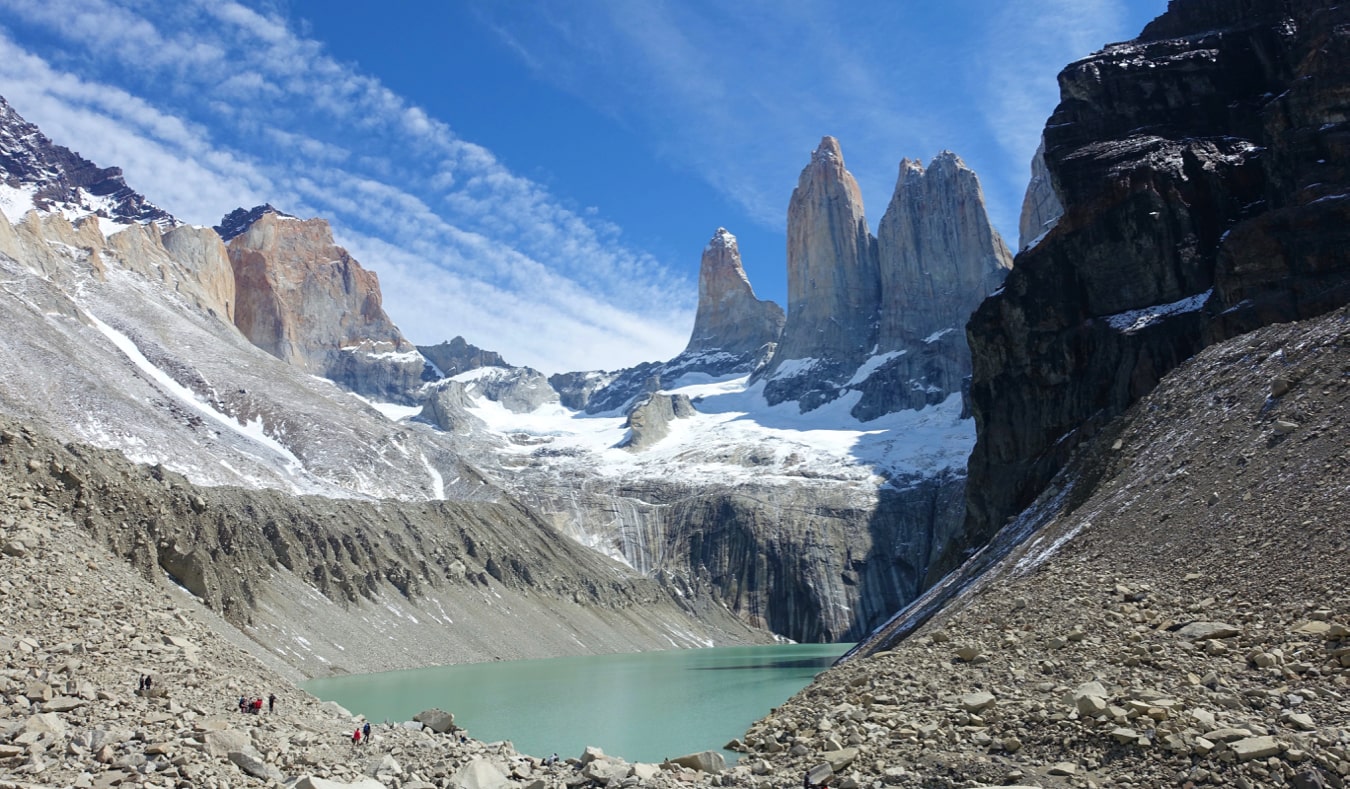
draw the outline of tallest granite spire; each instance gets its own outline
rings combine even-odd
[[[839,143],[834,137],[824,137],[801,174],[790,201],[787,222],[788,309],[783,338],[774,361],[775,368],[788,359],[847,359],[857,363],[872,345],[880,300],[880,284],[875,244],[869,233],[859,186],[845,166]]]

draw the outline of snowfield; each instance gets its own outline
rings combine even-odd
[[[702,374],[688,374],[662,393],[688,396],[698,413],[693,417],[671,421],[668,435],[647,450],[636,453],[618,448],[629,432],[624,417],[592,416],[551,403],[526,414],[513,413],[498,403],[480,396],[469,411],[502,439],[497,448],[499,455],[562,471],[583,469],[603,477],[678,479],[687,483],[790,482],[809,476],[880,484],[949,471],[962,473],[975,438],[973,419],[960,419],[961,397],[955,394],[936,407],[890,414],[863,424],[848,413],[862,395],[855,391],[813,411],[801,414],[795,401],[769,407],[764,400],[762,381],[750,386],[746,375],[718,380]],[[479,369],[456,379],[469,380],[485,375]]]

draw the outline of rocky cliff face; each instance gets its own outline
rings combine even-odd
[[[435,367],[435,372],[443,377],[452,377],[460,373],[484,367],[507,367],[508,365],[500,354],[482,349],[470,344],[462,336],[457,336],[451,340],[432,346],[417,346],[417,350]]]
[[[698,309],[693,330],[684,354],[710,351],[742,356],[765,353],[765,345],[777,342],[783,329],[784,315],[782,308],[771,301],[757,299],[745,273],[735,237],[724,228],[719,228],[703,251],[700,269]]]
[[[772,403],[795,400],[805,412],[850,392],[862,393],[850,412],[864,421],[900,410],[924,408],[959,392],[970,369],[969,352],[961,330],[967,317],[984,297],[998,287],[1011,264],[1011,256],[987,217],[978,178],[954,153],[943,152],[926,169],[918,162],[903,160],[894,193],[874,240],[867,232],[861,200],[851,175],[844,169],[837,142],[827,137],[803,173],[789,210],[789,280],[791,304],[783,339],[765,370],[765,397]],[[868,240],[844,248],[834,241],[858,228]]]
[[[816,385],[820,381],[842,384],[867,356],[876,334],[880,304],[880,282],[875,244],[867,225],[861,193],[851,173],[846,169],[838,140],[825,136],[800,175],[789,204],[787,257],[788,275],[787,318],[779,345],[769,364],[765,392],[771,403],[796,399],[806,411],[832,399],[838,392]]]
[[[12,208],[6,213],[20,213],[31,208],[46,210],[60,209],[72,217],[88,215],[104,218],[118,224],[153,222],[167,228],[180,224],[175,218],[126,185],[119,167],[101,168],[65,147],[56,145],[35,126],[22,118],[4,98],[0,96],[0,182],[13,191]]]
[[[894,194],[878,226],[877,244],[882,299],[876,349],[891,356],[858,386],[864,394],[852,413],[867,420],[903,408],[920,408],[937,403],[960,390],[970,371],[970,357],[963,330],[964,322],[984,298],[999,287],[1011,266],[1012,256],[988,220],[979,180],[957,155],[945,151],[934,158],[926,170],[919,161],[902,160]]]
[[[1136,41],[1113,46],[1066,68],[1060,75],[1061,102],[1044,130],[1045,164],[1066,212],[1042,242],[1020,254],[1002,293],[983,304],[968,324],[975,369],[971,396],[980,436],[970,462],[969,518],[973,535],[988,535],[1040,493],[1074,448],[1155,385],[1163,374],[1210,343],[1265,324],[1315,315],[1350,300],[1350,131],[1343,105],[1350,83],[1350,7],[1311,2],[1177,0]]]
[[[1019,236],[1018,247],[1019,251],[1031,246],[1048,232],[1063,213],[1063,208],[1055,192],[1045,161],[1044,141],[1038,147],[1033,157],[1031,165],[1031,177],[1025,195],[1019,219]]]
[[[410,394],[422,380],[424,360],[390,320],[382,308],[378,279],[333,242],[330,225],[322,219],[298,220],[261,207],[242,216],[255,218],[242,228],[238,210],[227,217],[221,226],[234,235],[227,246],[236,281],[235,324],[249,340],[272,355],[310,372],[331,379],[353,391],[391,402],[410,402]]]

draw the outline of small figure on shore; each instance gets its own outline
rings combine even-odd
[[[151,689],[152,685],[152,677],[150,674],[146,674],[144,682],[144,688],[147,692]]]
[[[268,708],[269,714],[274,714],[275,709],[276,697],[274,693],[270,693],[268,697]]]
[[[240,713],[247,713],[247,701],[245,696],[241,696],[238,701],[238,708]]]
[[[142,692],[145,688],[145,684],[146,678],[143,674],[138,676],[138,681],[137,690]]]
[[[361,729],[359,728],[355,729],[352,735],[352,743],[354,747],[361,745],[361,740],[362,736]]]
[[[371,731],[371,727],[370,722],[366,721],[362,729],[364,739],[367,745],[370,741]]]
[[[255,698],[251,705],[253,714],[260,714],[262,707],[263,703],[261,698]]]

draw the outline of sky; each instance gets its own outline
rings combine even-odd
[[[685,345],[694,320],[700,252],[719,226],[736,234],[748,277],[760,297],[786,303],[786,207],[798,176],[823,134],[835,136],[860,187],[873,233],[889,200],[902,157],[929,161],[942,150],[956,151],[981,178],[992,220],[1013,248],[1031,157],[1058,96],[1055,76],[1063,66],[1110,43],[1130,39],[1166,7],[1165,0],[855,0],[846,4],[821,0],[459,0],[382,3],[347,0],[0,0],[0,94],[49,137],[103,166],[119,166],[131,186],[187,223],[213,226],[231,209],[269,202],[287,213],[329,219],[338,242],[380,278],[386,311],[414,343],[433,344],[458,335],[515,363],[551,372],[622,367],[675,356]]]

